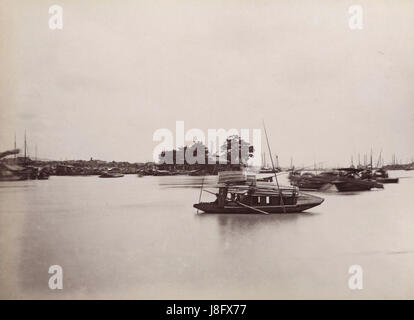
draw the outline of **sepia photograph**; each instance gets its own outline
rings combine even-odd
[[[0,300],[175,300],[160,311],[167,318],[178,316],[215,318],[230,314],[245,319],[249,305],[236,300],[414,300],[414,2],[409,0],[310,0],[0,0]],[[215,300],[224,302],[204,307],[188,300]]]

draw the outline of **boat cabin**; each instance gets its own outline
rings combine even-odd
[[[283,205],[296,205],[298,197],[298,192],[296,188],[289,188],[278,191],[274,190],[238,190],[234,188],[224,187],[220,187],[219,192],[217,196],[217,204],[221,207],[230,203],[241,203],[250,206],[278,206],[282,205],[282,199],[283,201]]]

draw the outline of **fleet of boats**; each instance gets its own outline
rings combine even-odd
[[[24,163],[22,165],[15,163],[11,164],[1,161],[0,162],[0,181],[15,181],[33,179],[31,180],[37,179],[41,180],[45,180],[49,178],[49,172],[47,167],[35,167]],[[15,155],[19,153],[19,149],[14,149],[0,153],[0,159],[5,157],[9,155]]]
[[[324,199],[318,196],[306,193],[303,191],[324,191],[335,187],[338,192],[346,192],[367,191],[373,189],[384,189],[384,184],[399,183],[399,178],[390,177],[385,167],[372,168],[372,155],[370,166],[359,167],[340,168],[332,170],[325,170],[318,173],[307,170],[289,170],[288,178],[291,186],[279,186],[277,174],[287,173],[281,170],[276,156],[277,167],[274,164],[265,128],[267,144],[272,165],[270,169],[265,162],[259,172],[273,175],[264,177],[246,171],[246,166],[235,167],[229,164],[227,170],[218,171],[218,183],[213,186],[215,191],[205,189],[201,186],[199,202],[193,205],[197,210],[206,213],[245,214],[299,213],[322,204]],[[17,158],[18,148],[0,153],[0,159],[11,155],[15,156],[14,161],[0,161],[0,181],[13,181],[33,179],[48,180],[51,173],[49,166],[36,166],[27,161],[26,152],[21,164]],[[206,176],[210,171],[200,167],[191,171],[163,170],[154,166],[146,167],[135,172],[140,178],[147,175],[160,176],[167,176],[183,174],[194,176]],[[120,178],[125,176],[119,167],[104,168],[97,171],[100,178]],[[73,175],[78,172],[77,168],[66,165],[57,165],[55,169],[55,175]],[[215,201],[201,202],[203,191],[215,195]]]
[[[384,188],[383,184],[390,183],[398,183],[399,179],[397,178],[390,178],[387,171],[381,168],[376,170],[349,168],[341,168],[335,170],[322,172],[318,174],[308,172],[292,171],[289,175],[289,179],[292,185],[299,187],[302,190],[307,190],[322,191],[327,189],[332,186],[335,186],[337,190],[341,192],[346,191],[363,191],[370,190],[374,188],[380,189]]]

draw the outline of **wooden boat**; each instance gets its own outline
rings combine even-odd
[[[393,183],[397,183],[399,182],[399,178],[389,178],[389,177],[387,178],[377,177],[375,180],[380,183],[385,184]]]
[[[366,191],[370,190],[374,188],[379,188],[383,189],[383,185],[382,184],[372,180],[364,180],[359,177],[360,176],[354,175],[349,174],[345,176],[339,176],[338,179],[331,182],[340,192],[357,191]]]
[[[277,173],[281,171],[280,169],[276,168],[274,169],[266,167],[262,167],[259,172],[259,173],[263,173],[267,174],[272,173]]]
[[[328,188],[333,184],[330,183],[338,177],[338,172],[331,171],[327,171],[316,175],[312,173],[302,173],[304,174],[297,173],[289,175],[290,182],[292,186],[297,186],[300,190],[317,191],[324,190]]]
[[[119,178],[124,176],[120,171],[118,168],[112,168],[105,172],[100,175],[99,178]]]
[[[0,181],[15,181],[28,180],[28,177],[16,175],[1,175],[0,173]]]
[[[0,163],[0,181],[15,181],[26,180],[30,179],[31,175],[31,171],[23,167],[16,165],[9,165],[5,163]]]
[[[290,181],[292,186],[296,186],[297,187],[301,190],[319,190],[329,183],[329,181],[327,181],[311,173],[305,173],[301,175],[292,175]]]
[[[49,172],[48,168],[41,168],[39,171],[37,178],[39,180],[48,180],[50,175]]]
[[[244,180],[242,177],[238,178],[234,176],[228,179],[220,179],[220,172],[219,177],[218,193],[207,191],[216,195],[216,200],[212,202],[200,202],[194,205],[194,207],[206,213],[248,214],[260,213],[264,214],[277,213],[298,213],[319,205],[325,200],[319,197],[299,192],[298,187],[279,187],[273,183],[256,181],[252,176],[248,177]]]
[[[23,167],[13,164],[15,165],[8,164],[2,161],[0,161],[0,181],[14,181],[25,180],[29,179],[30,175],[30,171]],[[4,152],[0,152],[0,159],[6,157],[10,155],[15,155],[19,153],[19,149],[12,149],[14,150],[9,150]]]
[[[359,180],[347,179],[348,180],[344,180],[334,181],[333,183],[340,192],[359,191],[368,191],[374,188],[383,188],[383,185],[374,181],[363,180]]]
[[[399,182],[399,178],[390,178],[387,171],[383,169],[377,169],[373,174],[373,179],[380,183],[397,183]]]
[[[112,173],[106,172],[102,174],[98,177],[101,178],[119,178],[124,176],[123,174],[119,173]]]
[[[383,185],[374,180],[370,179],[364,173],[366,170],[354,168],[341,168],[336,170],[337,174],[334,180],[329,183],[333,184],[339,192],[360,191],[366,191],[370,190],[374,188],[383,188]]]
[[[176,171],[162,170],[156,169],[152,171],[152,175],[155,176],[169,176],[178,175],[181,173]]]

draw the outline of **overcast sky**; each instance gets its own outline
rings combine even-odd
[[[185,121],[185,129],[260,128],[263,118],[267,124],[273,152],[279,154],[281,165],[289,165],[291,156],[296,165],[307,165],[322,161],[327,165],[349,165],[351,155],[363,157],[373,146],[375,158],[381,149],[389,162],[393,153],[406,162],[414,155],[414,1],[246,1],[170,1],[88,1],[0,0],[0,150],[13,148],[14,133],[21,148],[26,128],[31,156],[36,144],[39,157],[53,159],[90,159],[141,161],[151,160],[153,150],[158,143],[153,141],[153,134],[159,127],[174,130],[177,119]],[[348,7],[353,4],[360,4],[364,10],[364,30],[350,30]],[[48,7],[56,3],[63,7],[63,30],[50,31]]]

